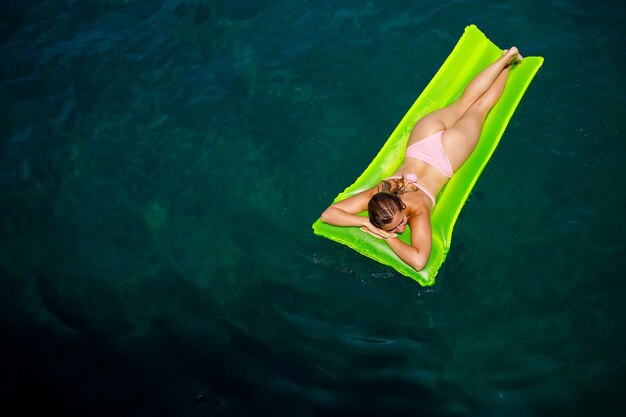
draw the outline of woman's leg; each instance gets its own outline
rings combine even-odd
[[[472,105],[483,95],[489,90],[503,70],[518,58],[518,51],[516,47],[511,47],[511,49],[504,51],[502,56],[478,74],[474,78],[465,89],[461,97],[451,104],[443,108],[430,113],[419,120],[413,129],[408,145],[424,138],[436,132],[444,129],[448,129],[457,124]]]
[[[456,102],[462,103],[466,110],[489,90],[493,84],[500,75],[504,69],[509,67],[514,62],[518,59],[519,55],[517,48],[513,46],[510,50],[505,50],[502,56],[496,61],[479,73],[468,85],[461,96]]]
[[[466,111],[456,124],[445,131],[442,137],[442,144],[455,173],[469,156],[475,148],[481,133],[485,119],[489,111],[497,102],[501,96],[507,80],[510,69],[507,65],[500,73],[487,91],[475,101]]]

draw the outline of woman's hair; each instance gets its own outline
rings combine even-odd
[[[405,192],[406,185],[402,177],[402,181],[393,181],[386,180],[381,183],[378,188],[379,192],[374,195],[370,200],[368,204],[368,211],[371,224],[381,229],[386,225],[390,223],[396,213],[407,208],[399,196]]]

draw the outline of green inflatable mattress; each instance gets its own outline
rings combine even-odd
[[[393,268],[424,286],[432,286],[450,248],[453,228],[461,210],[473,187],[497,146],[504,131],[517,106],[534,76],[543,63],[543,57],[524,57],[523,62],[510,72],[506,87],[501,98],[488,115],[477,147],[469,158],[445,186],[439,195],[431,216],[433,239],[431,257],[423,270],[416,271],[399,259],[386,243],[363,232],[357,227],[338,227],[323,223],[319,218],[313,225],[314,233],[346,245],[364,255]],[[402,162],[409,135],[414,125],[421,117],[454,101],[461,95],[465,87],[477,73],[501,56],[502,49],[493,44],[475,25],[467,27],[453,50],[431,81],[408,111],[371,163],[353,184],[348,187],[335,198],[336,202],[373,187],[383,179],[392,175]],[[410,245],[410,232],[408,228],[398,237]]]

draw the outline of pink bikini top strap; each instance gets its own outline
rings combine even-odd
[[[412,173],[404,174],[404,178],[415,185],[422,191],[432,200],[434,206],[436,204],[436,200],[433,194],[419,183],[416,174]],[[401,176],[393,176],[391,177],[386,178],[388,179],[400,179],[403,177]]]

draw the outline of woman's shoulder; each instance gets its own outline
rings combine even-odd
[[[407,213],[409,217],[416,217],[425,214],[430,214],[431,211],[434,205],[428,196],[423,192],[415,192],[413,193],[408,193],[403,196],[403,200],[406,205],[409,212]]]

